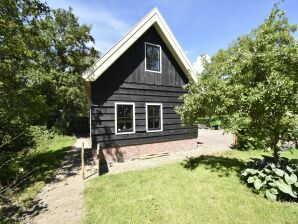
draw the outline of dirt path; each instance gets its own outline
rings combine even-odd
[[[26,221],[25,223],[43,224],[56,224],[60,223],[67,224],[72,224],[81,223],[82,218],[83,204],[83,199],[84,181],[82,178],[80,170],[81,166],[81,149],[82,141],[86,142],[85,143],[85,147],[88,148],[88,139],[81,138],[77,140],[75,146],[69,151],[68,151],[64,161],[62,162],[61,166],[58,170],[53,181],[45,186],[42,191],[38,195],[36,201],[38,201],[38,206],[42,208],[39,214],[31,219]],[[90,165],[86,167],[89,176],[91,174]]]

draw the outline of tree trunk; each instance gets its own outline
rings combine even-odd
[[[274,162],[277,167],[280,167],[281,163],[281,149],[276,145],[275,145],[273,154],[274,158]]]
[[[271,147],[273,148],[273,152],[274,162],[277,167],[280,167],[281,163],[281,149],[278,145],[280,139],[280,135],[278,131],[274,131],[272,134],[271,141]],[[274,130],[280,130],[276,127],[274,127]]]

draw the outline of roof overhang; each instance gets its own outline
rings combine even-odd
[[[183,71],[188,77],[192,81],[197,82],[197,75],[192,65],[184,53],[178,42],[167,24],[157,8],[155,8],[151,11],[139,22],[117,43],[104,55],[91,66],[83,73],[83,78],[87,81],[94,81],[102,75],[116,60],[146,32],[150,27],[154,26],[174,57],[177,62]]]

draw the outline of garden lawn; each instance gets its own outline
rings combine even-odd
[[[122,174],[101,176],[88,181],[84,194],[84,223],[103,223],[107,224],[122,223],[175,223],[179,224],[194,223],[281,223],[298,223],[298,205],[293,203],[270,202],[262,196],[254,193],[245,185],[240,183],[238,175],[240,170],[251,157],[260,157],[265,152],[251,151],[247,152],[235,151],[230,151],[222,155],[204,156],[190,159],[181,163],[167,165],[142,171],[135,171]],[[284,152],[283,156],[293,159],[298,159],[298,149],[291,152]]]

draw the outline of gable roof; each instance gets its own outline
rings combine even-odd
[[[83,78],[87,81],[94,81],[104,73],[124,52],[133,44],[152,26],[154,26],[174,57],[177,62],[189,79],[193,81],[197,80],[195,71],[192,66],[192,65],[184,53],[182,49],[162,16],[157,8],[154,8],[140,21],[103,56],[99,59],[83,73]]]

